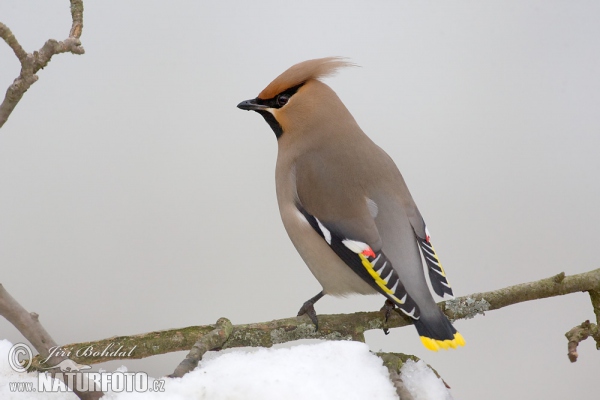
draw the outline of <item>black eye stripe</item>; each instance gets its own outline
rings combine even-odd
[[[280,93],[276,96],[272,98],[264,100],[257,98],[256,101],[259,104],[269,106],[267,107],[278,109],[284,106],[289,100],[298,90],[298,89],[304,85],[304,82],[301,84],[286,90]],[[278,100],[286,98],[288,99],[282,102]]]

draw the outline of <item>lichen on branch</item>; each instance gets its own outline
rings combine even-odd
[[[319,330],[315,331],[314,325],[307,316],[288,318],[265,322],[237,325],[233,325],[231,334],[221,347],[225,348],[242,347],[270,347],[275,344],[304,339],[345,340],[364,341],[364,332],[375,329],[393,328],[411,325],[411,320],[402,314],[393,312],[386,324],[382,311],[360,312],[351,314],[319,315]],[[491,311],[517,303],[583,291],[600,291],[600,269],[572,276],[559,275],[533,282],[516,285],[494,291],[475,294],[458,298],[450,302],[438,303],[449,318],[458,319],[470,318],[485,304],[490,304],[484,308]],[[93,364],[116,359],[133,358],[137,359],[177,351],[190,350],[195,343],[203,337],[216,329],[216,325],[206,325],[152,332],[139,335],[116,337],[93,342],[77,343],[62,347],[75,350],[92,347],[98,351],[112,344],[135,350],[125,357],[100,355],[72,356],[73,361],[83,364]]]

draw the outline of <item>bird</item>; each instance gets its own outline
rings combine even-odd
[[[307,314],[318,330],[318,318],[313,305],[325,295],[339,296],[380,294],[386,297],[384,308],[386,320],[395,307],[411,318],[424,346],[433,351],[464,346],[465,339],[453,326],[437,305],[427,284],[424,270],[428,270],[431,285],[436,294],[442,297],[453,297],[453,292],[431,240],[429,232],[400,172],[392,159],[366,135],[338,96],[322,79],[334,75],[339,69],[355,65],[343,57],[329,57],[309,60],[295,64],[278,76],[262,90],[256,98],[239,102],[238,109],[255,111],[262,116],[275,133],[278,148],[275,174],[277,201],[285,230],[303,260],[324,289],[303,304],[298,315]]]

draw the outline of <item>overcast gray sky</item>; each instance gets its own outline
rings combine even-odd
[[[562,271],[570,275],[598,268],[597,252],[600,235],[600,156],[600,5],[597,1],[303,2],[262,1],[258,2],[85,1],[83,40],[85,56],[57,55],[24,97],[0,133],[0,281],[29,310],[38,312],[44,325],[59,343],[72,343],[155,330],[212,323],[223,315],[236,324],[294,316],[303,302],[321,290],[286,236],[276,205],[274,182],[276,139],[262,117],[236,109],[239,101],[254,97],[277,75],[299,61],[332,55],[347,56],[360,65],[327,79],[368,135],[395,159],[432,233],[432,239],[458,296],[552,276]],[[475,319],[455,322],[468,343],[464,349],[437,353],[425,351],[412,327],[366,334],[371,349],[415,354],[434,366],[448,383],[457,399],[582,398],[596,390],[600,358],[591,339],[580,345],[580,361],[568,363],[564,333],[594,315],[586,293],[511,306]],[[0,16],[28,51],[39,49],[47,38],[65,39],[71,26],[68,1],[2,0]],[[318,313],[338,313],[379,309],[381,297],[355,297],[347,299],[324,298],[317,305]],[[19,62],[7,46],[0,43],[0,89],[2,93],[19,73]],[[182,355],[175,355],[121,364],[157,375],[171,372]],[[23,337],[5,321],[0,321],[0,337],[16,342]]]

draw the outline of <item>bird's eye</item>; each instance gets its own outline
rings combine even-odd
[[[280,106],[284,106],[289,101],[290,97],[290,96],[286,94],[282,94],[277,97],[277,104]]]

